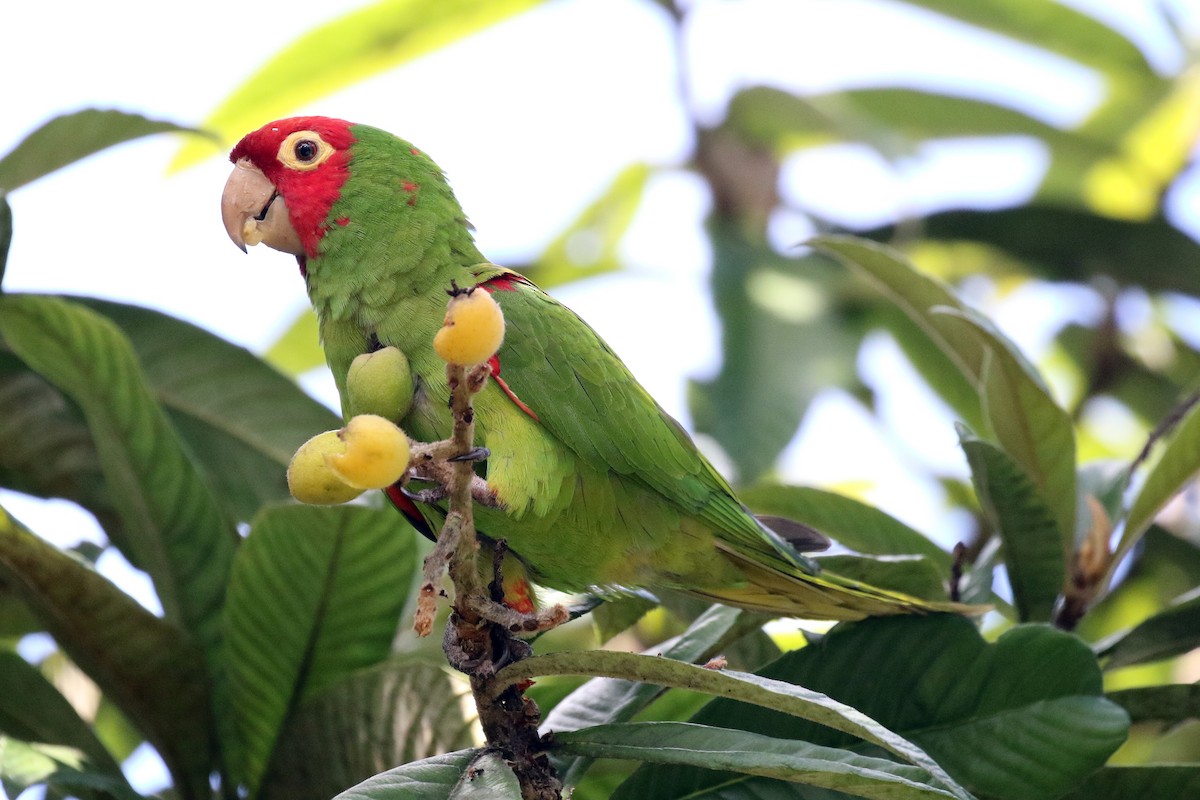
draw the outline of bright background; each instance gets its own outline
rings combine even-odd
[[[882,81],[952,91],[958,86],[1056,125],[1074,125],[1102,100],[1097,75],[1075,63],[891,3],[862,0],[697,0],[683,52],[692,82],[683,87],[675,70],[677,41],[662,9],[637,0],[559,0],[300,110],[365,122],[395,131],[433,155],[447,172],[475,226],[482,250],[500,264],[530,260],[600,192],[618,169],[634,161],[677,165],[691,147],[684,101],[705,121],[716,121],[734,90],[759,83],[812,92]],[[307,303],[292,258],[259,247],[245,257],[226,240],[217,205],[230,165],[218,156],[177,175],[163,174],[181,140],[160,135],[122,145],[10,194],[15,233],[4,284],[9,291],[71,292],[143,304],[177,315],[262,353]],[[222,0],[184,6],[146,0],[113,4],[19,3],[6,8],[0,63],[7,114],[0,119],[0,153],[55,114],[85,107],[115,108],[195,125],[261,64],[308,29],[355,7],[301,0],[262,3]],[[699,227],[708,205],[698,180],[681,171],[657,176],[624,245],[630,270],[562,287],[555,293],[599,330],[666,409],[687,424],[685,380],[713,375],[720,363],[717,322],[708,293],[709,252]],[[835,390],[819,397],[779,465],[781,478],[821,485],[862,484],[869,500],[924,531],[951,542],[960,528],[935,485],[914,475],[914,463],[967,474],[943,405],[919,385],[894,345],[883,336],[871,338],[859,362],[867,383],[879,387],[886,433],[866,411]],[[1032,194],[1048,160],[1038,143],[1014,138],[931,143],[900,163],[887,163],[863,147],[839,146],[804,151],[784,165],[782,193],[820,203],[833,220],[866,225],[885,222],[902,210],[1007,205]],[[1089,293],[1029,289],[1001,300],[986,284],[973,295],[1017,342],[1036,355],[1054,318],[1087,319],[1100,311]],[[1070,0],[1142,44],[1163,71],[1177,70],[1185,54],[1172,51],[1152,3],[1126,0]],[[0,493],[0,501],[37,531],[63,545],[100,535],[88,516],[69,504]],[[775,242],[784,251],[812,233],[804,220],[781,214],[771,223]],[[153,607],[155,599],[110,549],[99,566]],[[1169,210],[1195,232],[1195,179],[1174,193]],[[1200,33],[1200,8],[1182,0],[1171,4],[1193,34]],[[305,386],[333,405],[330,383],[316,375]],[[158,776],[144,768],[138,789],[152,789]]]

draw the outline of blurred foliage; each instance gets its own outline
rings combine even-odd
[[[902,3],[1089,68],[1103,85],[1099,103],[1075,125],[1052,125],[960,81],[954,94],[893,80],[806,95],[772,86],[742,86],[712,124],[690,118],[694,148],[682,164],[632,163],[524,270],[547,287],[625,269],[622,244],[649,182],[662,171],[688,169],[708,191],[713,301],[722,325],[722,369],[689,389],[695,425],[725,451],[753,509],[792,517],[828,533],[853,551],[864,573],[995,603],[980,632],[962,618],[882,619],[841,625],[782,656],[762,632],[762,619],[728,609],[698,610],[664,597],[670,613],[639,597],[600,607],[595,638],[577,623],[540,639],[534,664],[553,676],[534,689],[551,729],[565,732],[551,755],[578,797],[1166,798],[1191,796],[1200,782],[1196,654],[1200,641],[1200,523],[1191,482],[1200,465],[1197,334],[1171,306],[1200,297],[1200,244],[1169,202],[1188,186],[1200,122],[1200,65],[1168,6],[1150,5],[1179,64],[1167,70],[1118,29],[1054,0],[908,1]],[[54,797],[137,797],[117,763],[143,740],[164,757],[179,798],[234,797],[514,797],[512,774],[478,750],[459,682],[446,671],[436,645],[397,635],[419,554],[398,516],[368,504],[319,510],[289,506],[282,469],[298,443],[339,421],[260,359],[175,318],[110,301],[0,294],[0,487],[79,503],[101,523],[110,550],[150,574],[164,614],[151,614],[93,568],[96,555],[56,549],[0,510],[0,780],[10,795],[43,783]],[[840,386],[873,414],[882,408],[855,367],[865,336],[888,334],[943,404],[946,429],[956,424],[967,472],[946,475],[922,466],[972,522],[954,553],[869,504],[819,489],[777,485],[771,471],[819,391]],[[830,145],[856,144],[900,172],[931,143],[1016,136],[1039,143],[1048,160],[1036,192],[1009,207],[912,210],[874,228],[847,231],[815,201],[788,200],[779,183],[790,159]],[[272,59],[211,114],[203,126],[227,142],[261,122],[536,6],[536,2],[386,0],[322,24]],[[117,112],[89,110],[52,120],[0,159],[0,279],[14,228],[6,192],[112,144],[145,135],[193,129]],[[1101,313],[1069,321],[1019,317],[1050,335],[1045,352],[1024,353],[992,322],[1020,298],[1019,287],[1091,297]],[[323,362],[308,314],[269,352],[269,362],[293,377]],[[824,233],[804,253],[772,241],[771,223],[786,214]],[[47,631],[62,651],[36,666],[13,655],[19,636]],[[685,41],[694,4],[657,0]],[[721,654],[762,676],[690,667]],[[64,657],[86,674],[89,688],[53,680]],[[666,658],[585,652],[599,639]],[[193,136],[175,161],[181,167],[214,150]],[[1135,424],[1114,441],[1114,408]],[[1150,307],[1142,317],[1122,312],[1130,302]],[[692,78],[677,51],[684,89]]]

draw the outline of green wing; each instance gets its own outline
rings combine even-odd
[[[781,556],[798,567],[803,562],[782,540],[765,530],[735,497],[729,485],[701,455],[684,429],[655,402],[606,343],[577,315],[518,274],[489,265],[476,271],[482,283],[488,283],[506,318],[505,340],[499,354],[501,376],[514,393],[536,413],[539,422],[581,459],[646,485],[689,515],[702,519],[723,534],[727,544],[773,561]]]

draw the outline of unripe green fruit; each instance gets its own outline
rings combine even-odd
[[[361,489],[381,489],[389,486],[401,478],[407,469],[410,457],[410,447],[407,435],[395,424],[377,415],[359,415],[351,418],[347,426],[338,432],[344,445],[344,451],[325,454],[325,462],[333,472],[349,485]]]
[[[476,289],[453,296],[449,302],[443,326],[435,335],[433,346],[438,356],[449,363],[470,366],[485,362],[497,352],[503,340],[505,326],[502,310],[486,289]]]
[[[309,504],[328,505],[343,503],[353,499],[361,494],[362,490],[348,485],[326,463],[326,455],[345,452],[346,445],[339,436],[339,431],[334,430],[322,433],[309,439],[294,454],[287,468],[287,480],[290,493],[298,501]]]
[[[365,353],[355,358],[349,367],[346,384],[347,396],[347,410],[350,416],[369,414],[379,416],[394,422],[399,421],[407,414],[413,399],[413,382],[408,360],[404,353],[395,347],[386,347],[370,353]]]

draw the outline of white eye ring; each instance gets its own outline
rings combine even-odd
[[[318,132],[308,130],[294,132],[286,137],[281,144],[278,153],[278,160],[291,169],[305,171],[316,169],[334,153],[335,149],[322,138]]]

